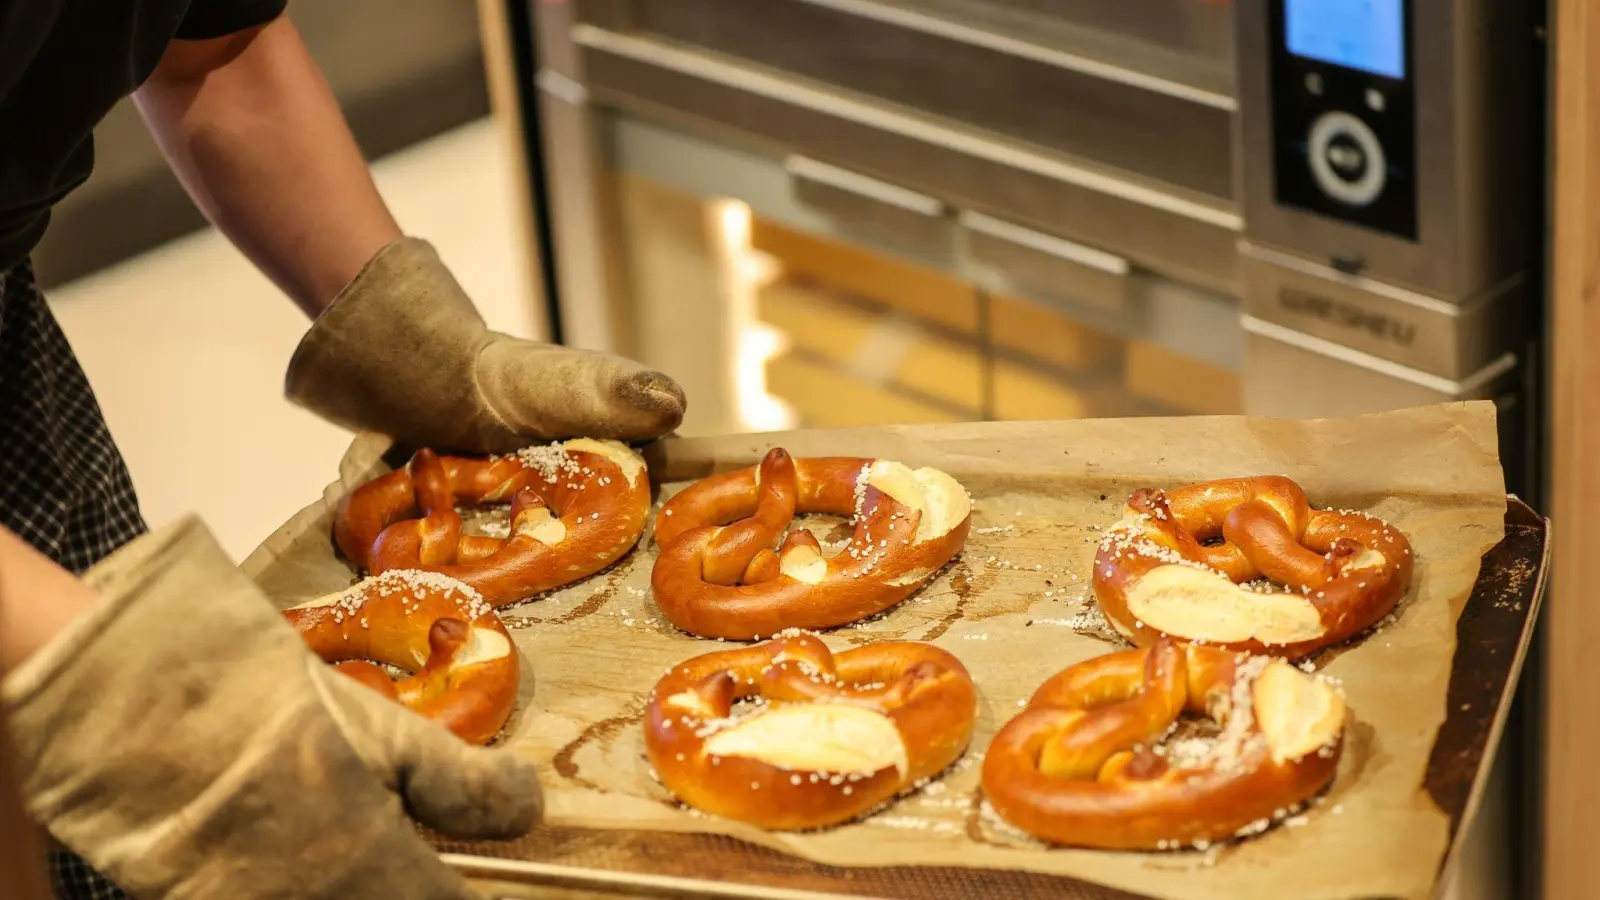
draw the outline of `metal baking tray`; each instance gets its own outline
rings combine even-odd
[[[441,855],[491,898],[670,897],[811,900],[870,897],[886,900],[1033,900],[1139,900],[1139,895],[1065,877],[999,870],[934,867],[833,868],[721,835],[541,826],[518,840],[461,842],[426,833]],[[1423,785],[1434,802],[1449,818],[1450,842],[1438,873],[1450,871],[1481,798],[1525,659],[1545,588],[1549,548],[1547,521],[1516,497],[1508,497],[1504,539],[1484,555],[1477,582],[1457,625],[1457,648],[1449,687],[1448,714],[1437,735]]]

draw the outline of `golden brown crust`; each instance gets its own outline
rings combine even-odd
[[[913,473],[893,463],[859,458],[793,459],[781,449],[771,451],[760,465],[703,479],[673,497],[656,517],[656,541],[661,549],[652,574],[653,594],[667,618],[681,629],[700,636],[755,641],[788,628],[821,629],[847,624],[883,611],[914,593],[962,549],[970,528],[970,503],[963,489],[945,474],[923,469]],[[855,528],[847,548],[831,558],[822,556],[814,538],[797,529],[774,551],[796,513],[822,513],[853,517]],[[881,490],[868,473],[886,472]],[[917,495],[895,499],[889,489]]]
[[[1261,830],[1319,792],[1334,778],[1342,748],[1344,707],[1326,686],[1313,686],[1314,698],[1327,704],[1313,734],[1314,747],[1296,758],[1278,758],[1257,717],[1258,710],[1280,698],[1267,695],[1261,672],[1277,665],[1300,680],[1306,678],[1281,660],[1177,643],[1163,637],[1146,648],[1110,654],[1072,666],[1040,686],[1026,708],[1001,729],[986,752],[982,774],[983,793],[1002,819],[1042,840],[1063,845],[1110,850],[1153,850],[1205,844]],[[1219,718],[1223,732],[1211,743],[1155,749],[1182,712]]]
[[[970,740],[976,713],[976,694],[969,674],[956,658],[931,644],[886,641],[834,655],[813,635],[793,634],[766,643],[698,656],[670,669],[652,691],[644,725],[647,754],[661,782],[682,801],[697,809],[774,830],[818,828],[848,821],[941,772],[962,755]],[[797,751],[788,763],[745,746],[744,752],[713,753],[715,742],[763,717],[811,710],[813,723],[827,723],[827,714],[845,707],[867,726],[847,735],[845,729],[811,728],[789,746],[768,746],[774,755]],[[737,720],[729,718],[736,699],[766,699],[768,708]],[[808,766],[804,758],[823,759],[831,748],[839,762],[833,771]]]
[[[1298,485],[1280,475],[1205,482],[1170,491],[1140,489],[1129,499],[1125,520],[1107,531],[1095,558],[1092,588],[1111,625],[1138,646],[1148,646],[1164,635],[1207,643],[1228,649],[1296,658],[1348,639],[1388,616],[1409,587],[1413,569],[1412,550],[1405,536],[1379,519],[1359,512],[1312,509]],[[1296,594],[1267,597],[1299,625],[1292,628],[1280,622],[1274,631],[1248,618],[1261,615],[1259,591],[1254,598],[1236,585],[1264,578],[1287,586]],[[1203,615],[1211,620],[1188,631],[1175,620],[1151,620],[1150,610],[1172,591],[1181,590],[1197,612],[1184,618],[1191,622]]]
[[[615,562],[635,545],[646,524],[650,499],[643,459],[616,442],[574,441],[487,459],[439,456],[424,448],[403,468],[371,480],[346,496],[336,513],[334,535],[341,552],[358,567],[376,574],[395,569],[419,569],[443,574],[471,586],[497,607],[519,602],[594,574]],[[512,529],[505,539],[463,535],[456,503],[512,502]]]
[[[285,618],[297,629],[312,651],[344,674],[438,722],[469,743],[487,744],[499,734],[515,708],[519,679],[519,658],[509,634],[493,608],[473,589],[435,573],[395,570],[366,580],[348,590],[284,611]],[[369,659],[414,673],[395,682]]]

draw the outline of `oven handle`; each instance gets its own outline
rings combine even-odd
[[[948,207],[938,199],[848,170],[830,165],[799,155],[791,155],[783,161],[784,169],[791,178],[815,183],[929,218],[941,217],[946,214]]]
[[[1114,276],[1126,277],[1131,269],[1130,262],[1119,256],[978,213],[963,211],[958,218],[960,225],[969,230],[1050,256],[1062,261],[1086,267]]]

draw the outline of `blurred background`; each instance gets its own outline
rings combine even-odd
[[[97,132],[97,168],[91,179],[60,206],[34,259],[49,300],[84,366],[132,472],[147,518],[155,525],[194,510],[203,516],[238,560],[336,478],[336,464],[350,436],[282,399],[283,369],[308,323],[300,312],[218,233],[210,229],[166,166],[130,102],[123,102]],[[491,120],[483,38],[476,7],[463,0],[342,0],[336,3],[291,3],[289,11],[338,96],[359,142],[371,159],[380,189],[404,229],[433,241],[495,329],[533,337],[538,307],[524,267],[531,252],[517,225],[527,202],[515,189],[522,168],[503,130]]]
[[[1465,398],[1497,403],[1509,489],[1540,506],[1547,402],[1545,4],[1502,0],[352,0],[289,7],[331,82],[402,226],[435,244],[497,330],[631,355],[678,378],[692,399],[683,434],[880,424],[1190,414],[1343,415]],[[99,132],[99,171],[59,211],[35,260],[52,302],[93,382],[153,524],[198,510],[239,559],[330,482],[348,436],[281,400],[282,369],[306,324],[299,312],[202,221],[162,162],[131,108],[120,108]],[[1532,896],[1537,811],[1516,800],[1535,785],[1513,752],[1535,729],[1515,725],[1452,887],[1456,899]]]

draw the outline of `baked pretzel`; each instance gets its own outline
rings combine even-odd
[[[1257,833],[1321,791],[1334,778],[1343,744],[1345,705],[1331,688],[1279,658],[1244,654],[1161,639],[1147,648],[1112,653],[1070,667],[1044,683],[1021,712],[999,731],[985,754],[981,784],[988,801],[1004,820],[1039,839],[1062,845],[1111,850],[1177,849]],[[1221,726],[1221,734],[1158,745],[1185,712],[1213,717]]]
[[[963,548],[970,526],[971,497],[950,475],[928,468],[913,470],[897,462],[856,458],[794,459],[783,449],[773,449],[758,466],[714,476],[691,485],[666,503],[656,519],[656,540],[661,549],[652,573],[653,595],[667,618],[682,630],[705,637],[750,640],[791,628],[818,629],[843,625],[883,611],[914,593]],[[816,537],[803,528],[788,531],[796,513],[822,513],[853,517],[854,531],[844,552],[825,558]]]
[[[928,643],[880,642],[833,655],[816,636],[794,632],[758,645],[706,654],[669,669],[651,692],[645,724],[645,743],[649,760],[662,783],[680,800],[700,810],[774,830],[819,828],[850,820],[944,770],[962,754],[970,741],[976,713],[976,695],[969,673],[952,655]],[[734,701],[760,697],[755,713],[733,716]]]
[[[1298,485],[1286,477],[1272,476],[1204,482],[1168,492],[1141,488],[1128,501],[1125,518],[1103,535],[1094,564],[1093,592],[1114,629],[1137,645],[1147,646],[1163,634],[1233,649],[1295,658],[1348,639],[1378,622],[1392,611],[1410,584],[1414,561],[1408,539],[1380,519],[1360,512],[1313,510]],[[1264,578],[1287,586],[1290,590],[1254,590],[1251,583]]]
[[[419,450],[406,466],[362,484],[342,501],[335,516],[334,535],[338,548],[355,565],[374,574],[396,569],[420,569],[446,575],[471,587],[498,608],[592,575],[615,562],[636,543],[646,523],[651,498],[644,459],[618,442],[580,439],[523,449],[516,454],[485,459],[441,456],[428,449]],[[490,503],[511,501],[511,526],[506,539],[464,534],[456,503]]]
[[[519,683],[519,660],[509,635],[494,609],[473,589],[436,573],[393,569],[347,589],[285,610],[285,618],[298,630],[312,651],[347,675],[443,725],[467,742],[486,745],[500,732],[514,709]],[[396,682],[369,659],[415,673]]]

